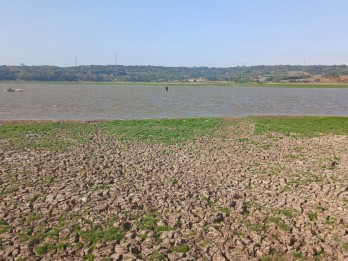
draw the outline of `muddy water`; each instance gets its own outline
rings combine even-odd
[[[267,115],[348,115],[348,89],[277,88],[257,87],[169,87],[169,92],[165,93],[165,88],[158,86],[132,86],[65,84],[0,84],[0,120],[86,120],[109,119],[134,119],[157,118],[194,117],[230,116]],[[10,88],[21,88],[23,92],[3,92],[2,89]]]

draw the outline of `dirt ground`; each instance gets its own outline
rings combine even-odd
[[[253,135],[253,126],[247,124],[231,127],[226,137],[205,137],[183,144],[169,146],[132,141],[125,142],[100,133],[93,136],[90,142],[73,148],[67,152],[56,152],[28,149],[24,150],[6,149],[7,140],[0,140],[0,260],[224,260],[348,260],[348,137],[328,135],[312,138],[285,136],[279,134]]]

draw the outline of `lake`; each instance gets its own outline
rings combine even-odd
[[[283,88],[261,87],[202,87],[194,86],[170,87],[167,94],[164,86],[136,86],[128,85],[124,86],[107,84],[4,84],[0,85],[0,120],[103,120],[160,118],[205,117],[226,117],[256,115],[315,115],[348,116],[348,89],[332,88]],[[9,87],[14,88],[21,88],[23,92],[7,92],[1,91]]]

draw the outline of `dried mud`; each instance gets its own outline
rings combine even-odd
[[[28,149],[24,150],[6,149],[8,140],[0,140],[0,260],[82,260],[86,259],[107,260],[348,260],[348,152],[348,137],[330,135],[312,138],[296,137],[286,137],[279,134],[254,136],[250,125],[231,127],[227,137],[205,137],[183,144],[169,146],[131,141],[124,141],[102,134],[95,134],[89,143],[80,145],[66,152],[56,152]]]

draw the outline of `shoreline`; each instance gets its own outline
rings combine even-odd
[[[0,120],[0,125],[19,124],[30,124],[34,123],[38,124],[47,123],[78,123],[85,124],[104,123],[121,122],[150,121],[157,121],[159,122],[165,120],[178,120],[201,119],[219,119],[225,121],[231,121],[247,119],[288,119],[292,118],[294,119],[317,118],[317,119],[324,118],[331,118],[348,119],[348,115],[343,116],[341,115],[328,115],[324,116],[308,115],[250,115],[246,116],[237,116],[215,117],[203,117],[181,118],[167,118],[141,119],[143,118],[135,119],[116,119],[112,120],[108,119],[92,119],[88,120],[68,119],[45,119],[41,120],[31,119],[23,120],[25,119],[15,120]]]
[[[246,83],[224,82],[216,82],[212,81],[202,82],[48,82],[26,81],[1,81],[0,84],[16,84],[20,85],[29,84],[63,85],[121,85],[125,86],[129,85],[138,86],[160,86],[183,87],[187,86],[208,87],[262,87],[285,88],[348,88],[348,83],[285,83],[269,82],[265,83],[245,82]]]

